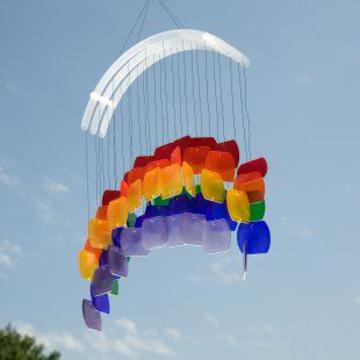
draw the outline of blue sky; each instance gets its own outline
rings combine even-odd
[[[104,331],[98,335],[86,330],[81,317],[80,301],[88,293],[87,285],[77,274],[76,254],[84,241],[87,220],[86,213],[84,164],[84,137],[80,130],[80,122],[89,94],[103,73],[114,60],[143,1],[116,0],[39,1],[2,0],[0,4],[0,119],[1,123],[0,140],[0,326],[12,321],[22,332],[34,334],[50,348],[61,349],[64,359],[174,358],[179,359],[277,359],[358,359],[360,354],[359,342],[360,301],[359,268],[360,241],[356,229],[359,194],[359,104],[360,64],[359,21],[360,5],[358,1],[290,0],[256,1],[166,1],[188,27],[210,31],[244,51],[252,62],[248,75],[254,156],[265,156],[269,163],[266,218],[272,230],[273,244],[269,255],[250,259],[250,272],[247,282],[241,282],[241,258],[234,242],[229,253],[207,256],[197,248],[166,249],[132,261],[129,278],[121,284],[119,297],[111,299],[112,314],[104,319]],[[158,6],[154,6],[145,25],[144,36],[172,28],[171,23]]]

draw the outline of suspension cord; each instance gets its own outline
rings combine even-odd
[[[249,161],[251,158],[251,118],[250,120],[249,112],[247,106],[247,84],[246,69],[244,66],[243,70],[244,76],[244,103],[245,113],[247,118],[248,132],[248,149]]]
[[[168,8],[162,0],[158,0],[161,6],[165,11],[174,24],[177,28],[185,28],[185,27],[181,20]]]

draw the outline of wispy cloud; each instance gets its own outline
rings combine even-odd
[[[22,256],[22,250],[20,246],[12,243],[7,239],[0,242],[0,276],[4,276],[4,270],[12,267],[17,260]]]
[[[299,87],[308,85],[312,84],[313,80],[310,76],[306,75],[304,75],[297,77],[295,80],[295,86]]]
[[[180,340],[182,338],[182,334],[180,330],[176,328],[172,327],[166,328],[164,332],[166,336],[173,340]]]
[[[288,231],[294,235],[299,236],[304,238],[313,235],[313,231],[307,227],[303,225],[292,221],[286,216],[282,216],[281,219],[282,224],[286,227]]]
[[[17,185],[17,178],[10,169],[14,166],[14,161],[4,156],[0,156],[0,184],[7,187],[13,187]]]
[[[277,333],[272,325],[268,322],[265,322],[261,324],[251,324],[249,327],[249,332],[254,335],[262,336],[266,335],[275,336],[277,335]]]
[[[46,179],[44,182],[44,189],[47,193],[51,194],[55,194],[64,193],[68,192],[69,190],[67,186],[60,182],[55,181],[50,179]]]
[[[210,323],[214,325],[219,325],[220,321],[213,315],[209,314],[205,314],[204,317],[205,320]]]

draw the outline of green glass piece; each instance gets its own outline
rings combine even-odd
[[[119,284],[117,279],[113,280],[112,284],[112,288],[111,293],[113,295],[118,295],[119,293]]]
[[[251,203],[250,206],[250,220],[253,221],[259,220],[263,219],[265,212],[265,201],[262,201],[260,202]]]
[[[127,226],[130,227],[134,227],[135,225],[136,220],[137,218],[135,213],[129,213],[127,221]]]
[[[185,195],[189,198],[187,199],[193,199],[193,196],[187,191],[185,187],[184,186],[181,194],[181,195]]]
[[[199,184],[197,185],[196,186],[196,194],[201,193],[201,185]]]
[[[170,199],[163,199],[159,196],[154,199],[154,205],[157,206],[168,206],[169,204]]]

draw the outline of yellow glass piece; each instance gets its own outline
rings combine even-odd
[[[156,167],[145,174],[143,182],[143,193],[146,200],[146,201],[150,201],[154,199],[156,197],[160,196],[161,192],[161,171],[160,167]]]
[[[218,173],[203,169],[201,172],[201,177],[200,182],[202,193],[205,199],[216,202],[224,202],[225,198],[225,193],[224,184],[222,178]]]
[[[121,196],[121,197],[110,202],[108,206],[107,213],[107,218],[109,222],[111,229],[124,226],[127,220],[128,214],[127,198],[125,196]]]
[[[95,248],[102,249],[106,249],[110,245],[112,241],[111,232],[109,221],[100,219],[92,218],[89,223],[88,228],[88,234],[90,245]]]
[[[92,252],[85,250],[81,250],[78,255],[78,262],[80,275],[85,279],[87,280],[91,280],[94,272],[98,266],[98,257]]]
[[[227,192],[227,196],[226,198],[227,202],[227,206],[230,216],[234,221],[241,222],[246,222],[250,220],[250,209],[249,200],[247,194],[240,190],[232,189]]]
[[[141,206],[142,193],[141,186],[141,181],[142,180],[138,179],[129,186],[128,193],[127,203],[128,207],[128,211],[131,213]]]
[[[181,169],[180,165],[176,163],[161,169],[161,182],[162,186],[161,197],[165,199],[178,195],[182,192],[182,182]]]
[[[184,161],[183,164],[182,168],[183,172],[183,179],[184,185],[188,193],[195,197],[196,194],[196,188],[195,184],[194,175],[192,168],[188,163]]]

